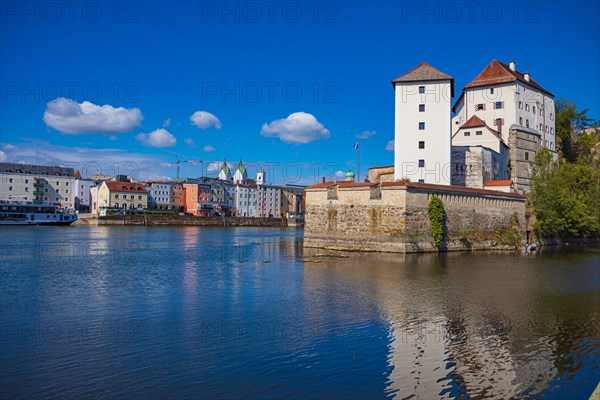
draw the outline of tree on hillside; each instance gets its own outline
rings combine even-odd
[[[586,129],[597,126],[598,122],[587,116],[588,109],[578,111],[575,102],[565,99],[559,99],[556,103],[556,126],[557,148],[562,158],[569,162],[578,162],[578,151],[584,153],[583,159],[587,159],[590,149],[596,144],[589,135],[585,133]],[[579,140],[583,140],[582,144],[578,146]]]

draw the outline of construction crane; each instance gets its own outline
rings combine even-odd
[[[177,167],[177,179],[179,179],[180,175],[180,165],[181,163],[185,163],[196,164],[201,163],[201,161],[195,160],[180,160],[178,154],[177,156],[176,155],[177,159],[176,165]]]

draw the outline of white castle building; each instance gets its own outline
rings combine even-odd
[[[449,168],[451,157],[450,147],[451,143],[451,101],[454,94],[454,83],[452,77],[423,62],[412,70],[392,81],[395,92],[395,180],[409,179],[414,182],[441,184],[450,185],[450,177],[449,172],[443,170]]]
[[[452,109],[455,115],[451,118],[451,103],[454,92],[453,78],[424,62],[392,82],[395,92],[395,143],[394,180],[408,179],[413,182],[453,185],[481,188],[502,186],[513,187],[523,193],[528,191],[532,163],[538,150],[544,146],[555,154],[556,144],[554,95],[531,78],[531,74],[517,71],[515,61],[506,65],[494,59],[474,80],[467,84]]]

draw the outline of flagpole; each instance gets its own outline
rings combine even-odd
[[[358,179],[357,183],[360,183],[360,141],[358,141]]]

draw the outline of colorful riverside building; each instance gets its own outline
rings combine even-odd
[[[21,202],[43,204],[54,204],[66,209],[73,209],[75,206],[76,180],[76,171],[70,167],[48,166],[8,163],[0,163],[0,201],[9,202]]]
[[[148,194],[145,186],[141,183],[122,181],[104,181],[97,190],[97,194],[98,200],[97,205],[97,209],[117,209],[142,210],[147,208],[147,200]]]
[[[210,202],[210,198],[211,190],[210,185],[206,184],[189,183],[185,183],[181,185],[183,186],[184,207],[183,212],[196,216],[210,216],[211,214],[212,207],[206,207]]]
[[[158,210],[171,210],[173,207],[173,182],[157,181],[153,181],[147,183],[148,197],[148,208]]]

